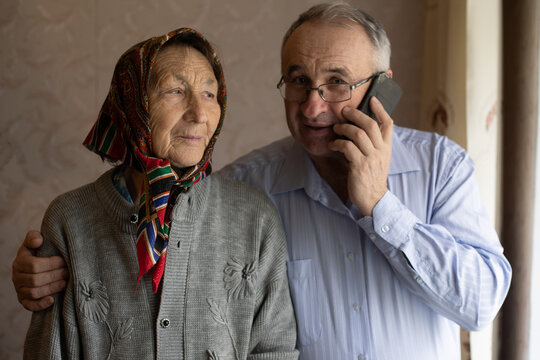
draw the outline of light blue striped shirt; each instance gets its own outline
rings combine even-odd
[[[318,173],[304,150],[290,137],[250,153],[225,168],[220,172],[260,188],[272,198],[281,215],[288,242],[288,273],[298,326],[298,346],[302,359],[349,359],[415,359],[460,359],[459,325],[473,331],[491,322],[505,298],[511,280],[511,268],[505,257],[496,233],[483,207],[474,175],[473,163],[464,150],[445,137],[395,126],[392,155],[388,181],[389,190],[374,208],[373,217],[362,217],[354,205],[343,203]]]

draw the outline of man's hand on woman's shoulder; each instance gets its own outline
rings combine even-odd
[[[34,230],[30,230],[27,234],[12,264],[12,280],[18,297],[18,301],[28,310],[33,311],[39,311],[48,308],[53,304],[54,300],[51,295],[65,289],[69,275],[66,265],[62,257],[56,256],[46,258],[44,257],[35,257],[35,251],[43,244],[43,239],[40,233]]]

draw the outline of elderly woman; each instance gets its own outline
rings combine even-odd
[[[101,156],[119,164],[92,183],[62,195],[51,203],[43,220],[42,231],[45,240],[40,256],[62,255],[68,265],[70,276],[66,292],[56,296],[53,307],[33,314],[25,345],[25,358],[146,359],[293,359],[297,357],[295,349],[295,322],[288,289],[285,262],[286,247],[279,217],[270,201],[254,189],[216,175],[209,176],[211,154],[222,125],[226,99],[225,84],[220,63],[207,41],[194,30],[185,28],[137,44],[122,55],[116,67],[110,90],[97,121],[83,144]]]

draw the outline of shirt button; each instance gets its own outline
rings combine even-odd
[[[350,251],[347,255],[347,257],[349,260],[353,260],[354,258],[354,254],[351,252]]]
[[[162,328],[166,328],[169,327],[170,323],[170,320],[166,318],[164,318],[160,320],[160,324]]]
[[[359,355],[358,356],[358,360],[367,360],[367,357],[365,355],[361,354]]]
[[[391,228],[387,225],[383,225],[385,226],[382,226],[381,231],[384,233],[388,232],[390,229]]]
[[[354,311],[358,311],[360,308],[359,304],[358,303],[354,303],[356,304],[353,304],[353,307]]]
[[[375,240],[376,239],[376,235],[374,233],[370,233],[372,234],[369,234],[369,236],[371,240]]]
[[[136,214],[131,214],[129,218],[129,221],[133,224],[137,223],[138,219],[138,215]]]

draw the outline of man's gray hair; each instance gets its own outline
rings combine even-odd
[[[283,39],[282,48],[295,29],[307,21],[319,21],[347,26],[349,22],[357,23],[362,26],[371,42],[374,50],[374,62],[373,64],[375,72],[388,70],[390,67],[391,45],[387,35],[381,24],[371,16],[363,11],[352,6],[346,3],[341,3],[323,3],[312,7],[300,15],[287,31]]]

